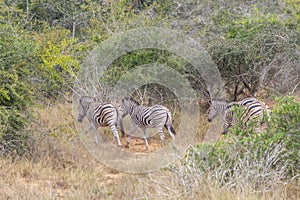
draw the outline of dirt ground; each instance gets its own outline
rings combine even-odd
[[[128,149],[125,146],[127,142],[127,137],[123,137],[125,138],[121,138],[121,142],[123,147],[122,147],[124,151],[129,152],[146,153],[148,153],[144,150],[146,150],[146,147],[144,139],[140,138],[131,138],[130,144]],[[148,138],[148,142],[149,146],[148,150],[149,154],[150,152],[154,152],[158,151],[161,147],[161,145],[160,140],[159,140],[155,138]],[[168,143],[169,141],[165,142]]]

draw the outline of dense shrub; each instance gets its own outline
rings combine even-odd
[[[299,157],[300,150],[300,102],[296,102],[295,97],[287,96],[288,97],[277,98],[278,105],[272,110],[271,116],[271,120],[269,123],[266,133],[267,136],[265,140],[270,143],[275,142],[277,143],[282,142],[286,151],[288,155],[285,161],[289,163],[289,174],[294,175],[300,175],[300,155]]]
[[[250,189],[256,191],[267,191],[291,180],[300,175],[299,161],[300,137],[300,116],[299,111],[300,107],[300,103],[295,101],[294,97],[283,97],[278,99],[277,104],[272,111],[270,121],[267,121],[267,127],[263,130],[257,131],[255,123],[249,123],[248,129],[244,129],[240,123],[238,123],[230,129],[230,133],[223,137],[215,144],[202,144],[190,149],[184,160],[184,164],[188,169],[192,168],[199,178],[207,177],[222,187],[229,189],[233,188],[244,189]],[[196,175],[190,173],[187,177]]]
[[[74,75],[78,72],[79,68],[79,61],[75,58],[76,46],[75,44],[76,40],[74,39],[64,39],[69,35],[70,37],[70,32],[64,30],[60,30],[60,34],[64,37],[60,38],[51,38],[51,40],[46,41],[45,39],[38,41],[40,46],[37,48],[36,53],[40,59],[41,62],[36,72],[39,77],[35,80],[40,84],[38,90],[43,96],[52,99],[58,99],[62,98],[66,94],[71,91],[73,79]],[[53,30],[50,30],[48,34],[54,34]]]
[[[25,127],[26,121],[24,116],[27,106],[31,104],[33,100],[33,86],[31,83],[31,72],[29,62],[33,61],[34,53],[34,48],[35,46],[31,36],[27,34],[22,33],[22,29],[5,24],[1,24],[2,31],[0,33],[0,61],[1,59],[0,68],[0,151],[3,153],[10,153],[14,152],[22,154],[20,151],[24,146],[24,137],[19,131]]]
[[[219,26],[222,31],[219,37],[209,43],[209,51],[211,52],[213,60],[216,62],[224,80],[226,89],[232,100],[236,100],[241,93],[249,93],[254,96],[260,90],[264,89],[274,92],[279,92],[284,93],[291,92],[298,81],[299,71],[299,51],[296,46],[300,44],[297,30],[292,28],[287,28],[286,21],[276,14],[272,13],[264,13],[264,11],[254,7],[249,12],[252,14],[246,13],[237,19],[237,15],[230,14],[230,17],[218,17],[224,20],[222,23],[218,19],[216,23],[221,23]],[[227,12],[222,15],[228,16]]]

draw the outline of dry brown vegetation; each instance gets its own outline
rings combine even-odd
[[[293,183],[277,189],[264,193],[254,193],[250,191],[229,190],[221,189],[208,179],[206,180],[198,180],[198,184],[194,186],[184,182],[180,174],[169,169],[163,169],[152,173],[138,174],[132,174],[121,172],[108,168],[90,155],[84,147],[75,129],[70,104],[59,104],[59,105],[37,108],[35,111],[39,127],[39,133],[48,133],[43,135],[36,135],[37,141],[39,141],[31,158],[12,159],[8,157],[0,159],[0,199],[180,199],[184,198],[189,199],[207,199],[216,200],[222,199],[226,200],[239,199],[263,199],[267,200],[276,199],[299,199],[300,195],[300,190],[296,183]],[[136,139],[132,141],[132,147],[128,151],[138,151],[145,148],[144,141]],[[155,139],[151,139],[150,149],[158,148],[159,141]],[[173,164],[180,165],[180,162]],[[182,168],[184,171],[188,168]]]

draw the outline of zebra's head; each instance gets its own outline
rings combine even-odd
[[[224,112],[227,106],[228,106],[228,102],[226,100],[220,99],[214,99],[216,100],[212,100],[211,105],[209,109],[208,118],[208,122],[210,122],[219,114],[224,115]]]
[[[98,100],[94,97],[84,96],[79,99],[78,108],[78,122],[82,122],[87,113],[88,107],[89,109],[89,104],[93,102],[95,102]]]
[[[122,99],[122,103],[121,110],[120,110],[122,114],[123,117],[126,116],[126,115],[131,113],[134,107],[139,106],[139,103],[132,98],[126,97]]]

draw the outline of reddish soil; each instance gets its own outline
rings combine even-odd
[[[121,137],[121,141],[123,148],[124,151],[128,152],[132,152],[145,153],[146,147],[145,142],[143,138],[139,138],[131,137],[129,148],[124,147],[127,143],[127,136],[125,137]],[[148,146],[148,152],[154,152],[158,151],[161,147],[160,139],[153,137],[149,138],[148,139],[149,148]],[[171,141],[167,139],[165,143],[166,144],[167,144]]]

